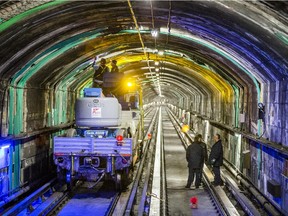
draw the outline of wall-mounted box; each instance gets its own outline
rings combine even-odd
[[[281,184],[278,183],[274,180],[267,180],[267,190],[273,197],[280,198],[281,196]]]
[[[243,113],[241,114],[239,114],[239,119],[240,123],[244,123],[245,121],[245,114]]]
[[[250,169],[251,165],[251,157],[250,150],[246,150],[242,152],[243,162],[243,168],[248,169]]]
[[[283,171],[283,175],[287,177],[288,177],[288,160],[285,160]]]

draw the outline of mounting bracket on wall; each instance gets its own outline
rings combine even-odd
[[[258,103],[258,119],[262,119],[263,120],[265,116],[265,105],[262,103]]]

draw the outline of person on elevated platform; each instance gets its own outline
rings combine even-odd
[[[111,73],[119,73],[119,69],[117,65],[117,61],[114,59],[113,61],[112,59],[111,66]]]
[[[95,71],[93,77],[93,83],[92,87],[95,88],[97,88],[102,87],[103,81],[103,77],[105,73],[109,73],[110,71],[108,67],[106,65],[106,59],[102,58],[99,65],[95,65],[96,59],[95,57],[93,64],[92,65]]]
[[[123,85],[122,81],[124,74],[125,73],[119,72],[119,69],[117,65],[117,62],[114,58],[111,63],[111,71],[110,73],[106,73],[104,74],[103,85],[103,91],[107,93],[108,95],[112,95],[118,98],[120,96],[123,94],[122,91]]]

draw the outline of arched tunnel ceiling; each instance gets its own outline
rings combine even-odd
[[[226,94],[227,99],[233,90],[231,86],[236,86],[240,88],[250,85],[254,90],[259,90],[259,83],[263,83],[287,79],[288,40],[287,33],[287,4],[266,2],[194,1],[132,1],[131,4],[139,29],[135,28],[135,21],[129,7],[129,1],[75,1],[71,2],[59,1],[54,1],[31,9],[6,21],[2,19],[0,27],[0,63],[1,91],[9,85],[21,87],[46,88],[65,87],[72,90],[91,83],[93,71],[91,66],[94,56],[105,57],[109,60],[117,59],[120,70],[139,81],[143,86],[145,95],[152,99],[155,94],[161,94],[172,99],[184,93],[195,96],[209,97],[217,92]],[[159,35],[155,39],[151,34],[152,29],[157,29]],[[160,62],[160,66],[155,66],[156,61]],[[159,55],[161,51],[165,51],[163,55]],[[160,68],[157,73],[154,68]],[[140,30],[141,38],[137,35]],[[145,53],[142,44],[141,39],[145,48]],[[5,4],[0,8],[5,9]]]

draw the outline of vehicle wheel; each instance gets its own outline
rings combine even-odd
[[[130,184],[133,180],[133,176],[134,170],[132,165],[130,168],[127,168],[128,170],[127,185],[127,187],[129,183]]]
[[[75,181],[72,176],[70,171],[67,171],[66,174],[66,180],[67,188],[68,190],[72,190],[74,186]]]
[[[122,177],[121,173],[117,173],[116,175],[115,182],[115,187],[116,191],[121,191],[122,189]]]
[[[66,182],[66,171],[67,170],[63,169],[60,168],[58,172],[57,170],[57,177],[58,181],[65,184]]]

